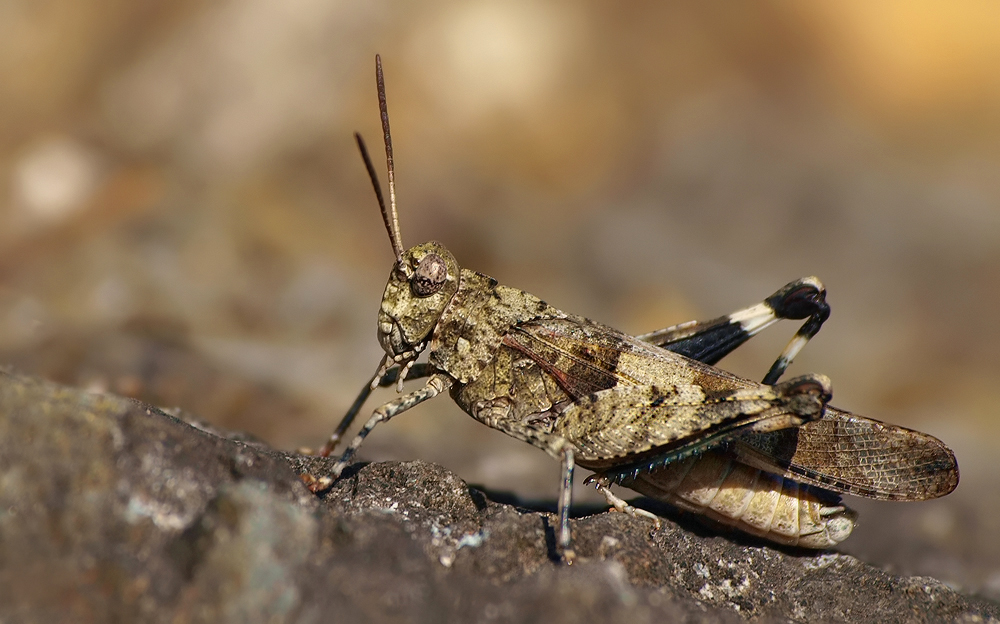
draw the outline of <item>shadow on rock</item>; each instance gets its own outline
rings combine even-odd
[[[299,480],[300,472],[322,473],[332,461],[276,451],[254,441],[190,425],[158,409],[112,395],[90,393],[0,371],[0,621],[73,622],[137,621],[164,622],[362,621],[401,622],[535,621],[682,622],[763,620],[889,622],[1000,618],[998,605],[959,593],[930,578],[893,576],[839,553],[787,553],[760,544],[736,541],[668,519],[658,531],[645,519],[591,509],[572,520],[578,563],[568,568],[552,561],[551,514],[501,493],[483,493],[440,466],[418,462],[355,465],[321,498],[310,493]]]

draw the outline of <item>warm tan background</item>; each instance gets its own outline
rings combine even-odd
[[[956,450],[963,470],[960,490],[939,503],[864,506],[863,523],[845,549],[899,570],[933,575],[1000,597],[1000,486],[996,481],[1000,409],[995,398],[1000,362],[1000,8],[992,1],[953,3],[907,1],[710,3],[482,2],[228,1],[14,0],[0,3],[0,361],[55,379],[183,407],[227,428],[245,429],[282,448],[320,444],[380,359],[373,324],[392,255],[351,132],[360,129],[380,153],[372,55],[383,54],[395,140],[403,242],[439,239],[464,263],[570,310],[637,333],[689,319],[716,316],[757,301],[793,278],[818,274],[830,289],[833,318],[792,369],[831,375],[839,407],[937,434]],[[558,467],[539,452],[484,429],[442,399],[375,432],[362,457],[439,460],[473,483],[551,501]],[[722,365],[759,379],[794,330],[791,324],[749,345]]]

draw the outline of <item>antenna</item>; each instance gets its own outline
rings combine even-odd
[[[395,197],[393,158],[383,75],[380,56],[376,54],[376,77],[380,112],[387,158],[387,166],[389,186],[391,215],[387,210],[379,180],[363,139],[359,133],[355,132],[355,138],[374,189],[379,205],[383,219],[397,262],[401,264],[403,251],[401,243]]]
[[[396,205],[393,156],[383,72],[380,55],[376,54],[376,78],[380,113],[386,154],[389,195],[389,202],[391,217],[387,215],[384,204],[380,202],[383,215],[392,246],[398,262],[402,261],[402,250]]]

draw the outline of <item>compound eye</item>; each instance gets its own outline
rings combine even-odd
[[[419,297],[427,297],[439,291],[447,280],[447,266],[443,258],[436,254],[432,253],[425,256],[418,264],[411,280],[411,288],[414,294]]]

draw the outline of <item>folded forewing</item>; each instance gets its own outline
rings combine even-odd
[[[960,480],[954,453],[938,439],[928,434],[884,423],[827,406],[822,417],[798,428],[759,434],[745,434],[731,446],[731,450],[740,461],[760,469],[830,490],[883,500],[916,501],[940,497],[954,490]]]

